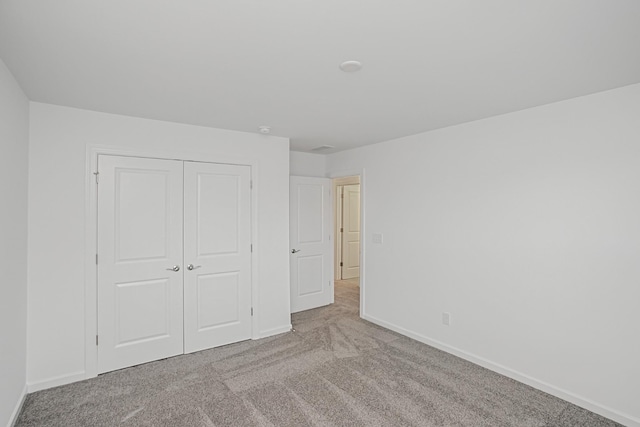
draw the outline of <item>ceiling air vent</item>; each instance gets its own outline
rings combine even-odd
[[[312,151],[318,152],[319,151],[323,151],[335,148],[335,146],[329,145],[324,145],[316,147],[311,150]]]

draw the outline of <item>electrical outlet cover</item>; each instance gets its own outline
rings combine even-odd
[[[443,312],[442,315],[442,321],[443,325],[449,326],[450,324],[450,314],[446,312]]]

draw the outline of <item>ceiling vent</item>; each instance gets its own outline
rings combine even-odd
[[[321,145],[323,146],[319,146],[312,149],[311,151],[316,151],[314,152],[329,150],[335,148],[335,146],[329,145]]]

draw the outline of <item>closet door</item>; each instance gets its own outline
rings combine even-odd
[[[98,196],[98,371],[105,372],[183,353],[183,273],[182,269],[183,249],[183,162],[175,161],[101,155],[98,161],[99,173]]]
[[[184,162],[185,191],[184,216],[184,244],[185,282],[184,293],[185,353],[218,346],[251,338],[251,272],[250,167],[196,162]]]

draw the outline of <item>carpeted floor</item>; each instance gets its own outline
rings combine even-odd
[[[142,365],[102,375],[97,378],[31,394],[27,398],[17,426],[62,426],[66,427],[107,426],[367,426],[614,426],[618,424],[527,386],[362,320],[358,316],[359,289],[356,280],[336,282],[336,304],[293,315],[294,332],[257,341],[249,341]]]

